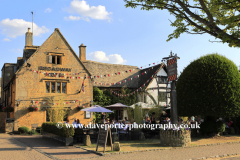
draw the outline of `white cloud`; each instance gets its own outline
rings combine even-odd
[[[108,20],[110,23],[111,19],[109,16],[113,12],[107,12],[105,6],[100,5],[96,6],[92,6],[90,7],[85,0],[73,0],[72,2],[71,0],[70,6],[67,8],[66,9],[67,12],[72,13],[76,13],[80,15],[84,18],[88,18],[102,20]]]
[[[28,28],[32,28],[32,22],[28,22],[22,19],[13,19],[11,20],[8,18],[1,21],[0,22],[0,29],[2,29],[1,33],[5,35],[10,38],[16,38],[18,36],[24,35],[27,31]],[[38,36],[49,31],[45,26],[40,27],[33,23],[33,32],[34,36]]]
[[[10,41],[10,39],[6,38],[4,38],[3,41]]]
[[[122,55],[116,54],[112,54],[107,56],[106,53],[105,53],[102,51],[96,51],[94,52],[93,52],[88,55],[90,60],[101,62],[108,62],[114,64],[126,64],[126,61],[128,60],[124,60],[121,56]]]
[[[22,53],[22,50],[20,49],[11,49],[12,52],[18,53]]]
[[[68,17],[64,17],[64,20],[72,20],[73,21],[84,20],[89,22],[90,21],[89,18],[87,18],[76,16],[72,16],[72,15]]]
[[[117,64],[126,64],[126,61],[128,60],[124,60],[121,56],[122,55],[117,54],[113,54],[108,56],[110,63]]]
[[[51,8],[47,8],[44,12],[46,13],[49,12],[49,13],[53,10]]]

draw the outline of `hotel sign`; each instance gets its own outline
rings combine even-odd
[[[55,67],[57,68],[53,67],[47,67],[39,66],[39,68],[38,66],[39,70],[54,71],[60,71],[71,72],[71,68],[61,68]]]
[[[169,81],[173,81],[177,79],[177,63],[176,58],[174,58],[167,61],[167,69],[168,79]]]

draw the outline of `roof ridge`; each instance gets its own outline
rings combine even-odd
[[[82,63],[89,63],[87,62],[94,63],[105,65],[117,65],[115,66],[119,65],[117,66],[122,66],[135,67],[139,69],[138,66],[127,65],[121,64],[116,64],[106,63],[94,61],[88,60],[86,60]]]

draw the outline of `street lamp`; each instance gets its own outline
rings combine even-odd
[[[90,103],[90,107],[93,106],[93,102],[95,101],[91,100]]]
[[[19,106],[20,102],[19,98],[18,97],[17,104],[17,108]]]

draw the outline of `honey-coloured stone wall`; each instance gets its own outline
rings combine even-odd
[[[92,116],[89,120],[85,118],[84,112],[80,111],[76,109],[78,105],[90,106],[90,101],[93,100],[93,86],[92,81],[89,77],[90,75],[83,65],[79,58],[67,42],[58,29],[55,30],[52,35],[45,41],[16,73],[16,78],[14,94],[14,100],[20,99],[20,103],[16,108],[16,101],[13,106],[15,107],[14,113],[15,123],[14,129],[17,130],[19,127],[24,126],[31,128],[31,124],[38,124],[40,127],[43,122],[46,122],[46,107],[60,107],[60,102],[62,103],[62,107],[66,107],[70,110],[69,115],[70,124],[75,118],[80,119],[82,124],[87,124],[92,121]],[[67,93],[46,93],[45,81],[58,82],[67,82]],[[49,63],[49,56],[53,54],[60,55],[62,56],[62,64],[55,64]],[[40,74],[39,66],[45,67],[58,68],[70,68],[72,71],[53,71],[41,70]],[[29,112],[27,108],[31,105],[36,105],[39,110],[33,112]],[[49,98],[52,99],[55,104],[47,104]],[[49,73],[55,73],[55,76],[49,76]],[[61,73],[65,77],[60,77],[57,73]],[[82,90],[82,84],[84,80],[84,92]],[[30,67],[27,67],[27,63],[31,65]],[[86,77],[85,81],[83,77]],[[48,75],[45,73],[48,72]],[[43,74],[41,73],[46,72]]]

